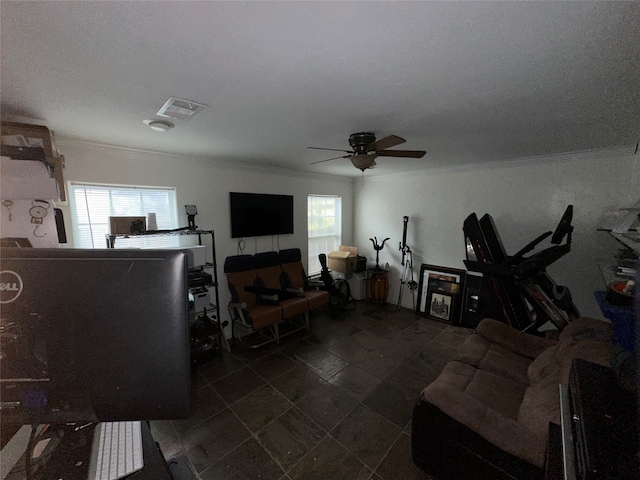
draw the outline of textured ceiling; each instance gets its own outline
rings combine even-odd
[[[364,174],[371,175],[614,147],[633,147],[640,137],[640,2],[125,2],[1,2],[1,102],[3,118],[27,118],[48,125],[57,135],[122,146],[193,155],[270,167],[330,174],[360,176],[346,158],[310,166],[334,153],[306,149],[310,146],[348,149],[348,135],[370,130],[380,138],[391,133],[408,139],[400,148],[428,151],[423,159],[378,158],[378,167]],[[156,133],[144,125],[172,95],[208,105],[199,115],[165,133]]]

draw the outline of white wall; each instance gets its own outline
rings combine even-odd
[[[640,198],[640,169],[638,157],[625,153],[608,151],[522,160],[476,168],[441,169],[424,173],[377,178],[364,176],[364,181],[355,182],[354,213],[355,246],[372,261],[376,257],[369,237],[392,237],[380,254],[380,264],[391,264],[389,302],[397,302],[401,270],[399,246],[402,235],[402,216],[409,216],[407,243],[414,252],[414,274],[417,281],[421,262],[425,263],[464,269],[465,252],[462,226],[466,217],[474,211],[479,215],[491,213],[508,254],[513,254],[540,234],[554,229],[568,204],[574,204],[574,227],[572,251],[547,269],[556,282],[570,288],[576,304],[583,315],[603,318],[592,293],[603,288],[603,281],[594,259],[612,255],[619,246],[607,233],[595,231],[604,217],[604,211],[635,205]],[[405,288],[402,304],[411,307],[412,299],[409,290]],[[541,247],[551,246],[547,239]]]
[[[237,167],[221,161],[120,148],[58,138],[57,145],[60,152],[65,158],[65,181],[74,181],[126,185],[167,186],[176,188],[179,221],[179,226],[187,226],[187,220],[183,205],[194,204],[199,208],[196,223],[200,229],[215,229],[221,313],[223,320],[228,319],[226,306],[230,300],[222,266],[226,257],[239,253],[237,239],[232,239],[230,232],[229,191],[260,193],[285,194],[294,196],[294,234],[275,237],[258,237],[245,239],[245,254],[296,247],[302,250],[303,260],[307,254],[307,194],[331,194],[341,196],[343,205],[342,232],[344,242],[351,243],[353,239],[353,200],[351,179],[321,175],[309,176],[277,173],[244,166]],[[60,205],[64,213],[66,229],[71,243],[73,231],[69,205]]]
[[[299,175],[273,172],[214,160],[124,149],[58,138],[58,149],[66,158],[65,180],[132,185],[173,186],[177,189],[180,225],[187,225],[183,204],[196,204],[199,212],[195,222],[202,228],[215,230],[223,319],[227,319],[225,307],[229,299],[221,266],[225,257],[238,253],[236,240],[230,238],[229,191],[293,194],[295,198],[295,234],[246,240],[245,254],[299,246],[306,256],[306,195],[311,194],[337,194],[343,198],[343,243],[356,246],[371,261],[376,260],[370,237],[391,238],[380,253],[380,264],[391,264],[389,303],[397,302],[401,268],[399,246],[401,239],[404,214],[409,217],[407,242],[414,254],[414,273],[417,281],[421,262],[463,269],[465,255],[462,226],[464,220],[471,212],[492,214],[508,254],[512,254],[541,233],[555,228],[567,204],[574,204],[574,228],[572,251],[547,269],[557,283],[569,286],[583,315],[603,318],[593,297],[593,291],[604,287],[594,259],[612,255],[619,245],[605,233],[596,231],[606,211],[635,204],[640,198],[640,169],[637,156],[619,152],[591,153],[522,160],[476,168],[439,169],[435,171],[382,177],[349,178]],[[404,289],[403,306],[412,307],[410,290]],[[63,205],[68,235],[72,232],[68,207]]]

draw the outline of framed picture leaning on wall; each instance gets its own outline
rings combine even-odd
[[[456,325],[460,323],[466,271],[464,270],[426,264],[422,264],[420,271],[417,305],[416,309],[418,313],[430,318]]]
[[[433,319],[443,321],[448,323],[452,323],[453,311],[453,303],[455,295],[451,293],[439,292],[432,290],[428,291],[426,310],[426,316]]]

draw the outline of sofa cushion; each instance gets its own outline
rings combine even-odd
[[[468,336],[454,359],[461,362],[516,381],[525,385],[529,385],[529,380],[527,376],[527,370],[532,360],[529,358],[518,354],[477,334]]]
[[[496,412],[510,419],[517,420],[518,412],[527,386],[520,383],[492,373],[455,361],[451,361],[445,367],[437,379],[424,390],[425,398],[442,409],[438,399],[431,399],[428,392],[434,383],[438,383],[442,385],[465,393],[465,395],[483,403]]]
[[[483,319],[479,324],[477,328],[478,334],[490,341],[521,355],[525,356],[531,359],[535,358],[546,349],[558,343],[554,340],[551,340],[522,332],[502,322],[490,319]]]

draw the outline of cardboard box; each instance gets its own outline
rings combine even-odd
[[[120,217],[110,216],[110,234],[126,234],[128,235],[142,233],[146,231],[146,216],[138,216]]]
[[[54,165],[54,169],[51,175],[57,183],[59,195],[58,200],[64,202],[67,200],[63,169],[64,169],[64,156],[47,156],[46,158],[49,163]]]
[[[57,156],[57,151],[53,139],[53,134],[48,128],[44,126],[2,121],[0,129],[1,133],[2,144],[7,145],[35,147],[43,147],[47,156]]]
[[[19,199],[39,199],[54,200],[58,198],[59,194],[55,179],[49,178],[39,178],[13,177],[3,176],[0,180],[0,187],[2,198],[14,200]]]
[[[49,171],[46,165],[38,161],[24,160],[16,160],[6,157],[0,157],[0,191],[3,199],[40,199],[53,200],[59,198],[59,190],[55,179],[50,176]]]
[[[16,181],[16,185],[11,190],[3,188],[4,193],[3,198],[39,198],[66,201],[66,193],[64,181],[64,157],[46,156],[42,155],[43,150],[38,148],[31,148],[7,146],[2,146],[2,166],[1,177],[10,177],[39,178],[44,177],[53,179],[56,185],[55,191],[48,190],[34,195],[31,190],[15,190],[19,187],[22,188],[23,181]],[[3,183],[10,183],[8,179]]]
[[[355,271],[357,263],[357,247],[351,246],[340,245],[339,251],[333,251],[328,254],[328,268],[338,272],[349,273]]]

